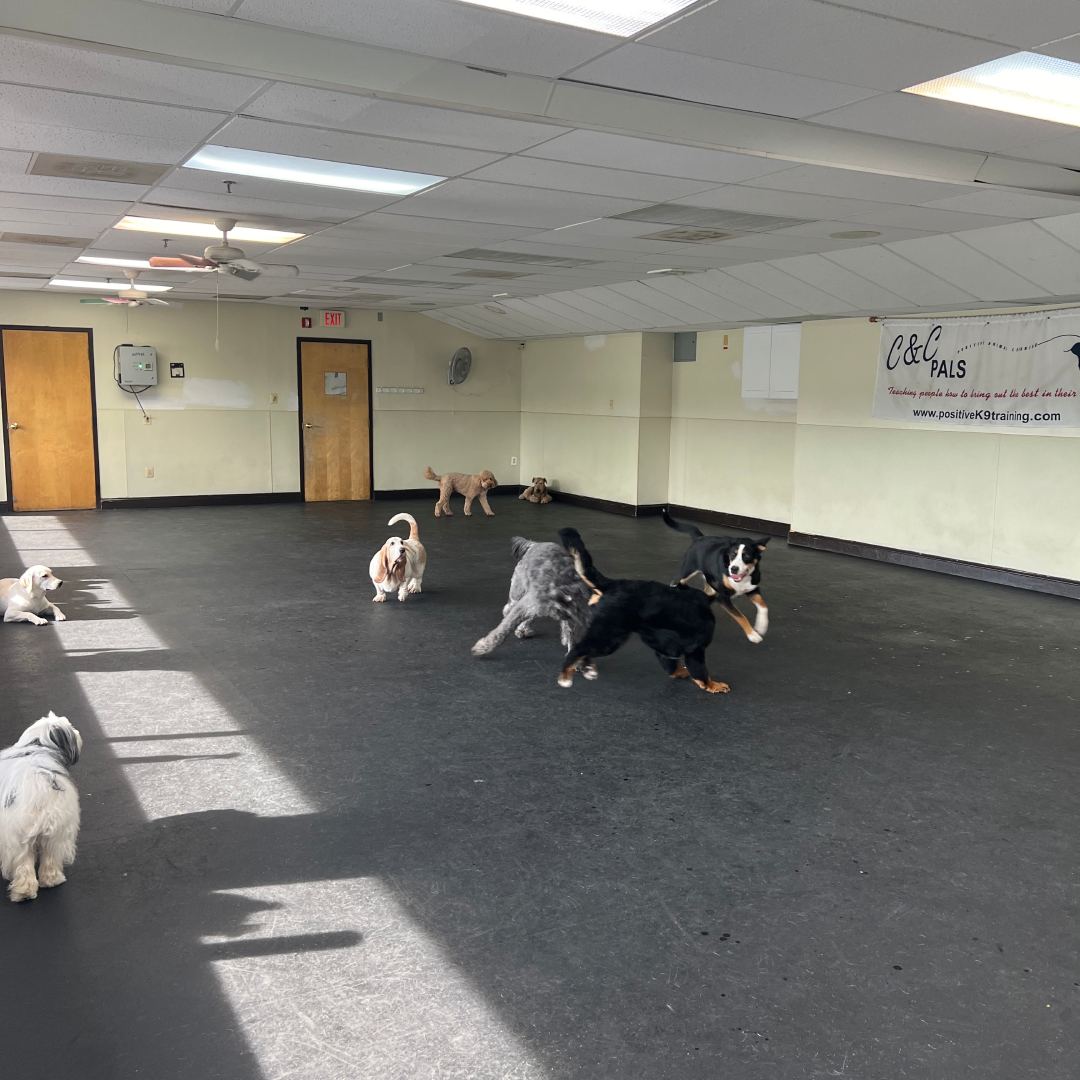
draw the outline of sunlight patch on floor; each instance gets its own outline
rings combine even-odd
[[[493,1008],[402,907],[390,887],[370,877],[278,885],[230,891],[226,894],[246,901],[250,913],[238,936],[203,938],[204,946],[212,957],[215,970],[267,1080],[337,1080],[344,1077],[432,1077],[471,1080],[482,1077],[503,1080],[542,1080],[546,1073],[514,1035],[508,1031]]]

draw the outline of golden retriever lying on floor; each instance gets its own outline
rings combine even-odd
[[[449,473],[439,476],[428,465],[424,473],[425,478],[439,483],[439,495],[434,512],[436,519],[442,515],[453,516],[449,504],[450,496],[455,492],[464,496],[464,515],[471,516],[472,501],[478,497],[485,515],[494,516],[487,498],[487,492],[498,484],[491,470],[484,470],[477,474]]]

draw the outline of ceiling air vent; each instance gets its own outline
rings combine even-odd
[[[528,273],[497,270],[468,270],[466,271],[460,271],[455,274],[456,277],[467,277],[494,280],[502,280],[515,279],[530,276]]]
[[[29,175],[113,182],[149,186],[159,181],[173,166],[168,165],[150,164],[117,160],[92,158],[50,153],[36,153],[28,170]]]
[[[808,223],[808,219],[786,217],[704,207],[675,204],[655,204],[655,205],[617,215],[612,220],[642,221],[677,226],[690,226],[732,233],[764,232]]]
[[[710,229],[678,228],[643,235],[637,238],[669,241],[673,242],[693,244],[708,244],[734,238],[737,234]]]
[[[490,249],[467,249],[458,252],[447,254],[445,258],[469,261],[502,262],[558,268],[571,268],[596,265],[599,260],[581,259],[571,257],[540,255],[524,252],[505,251]]]
[[[466,283],[390,278],[383,276],[358,276],[347,280],[356,283],[378,285],[390,285],[397,288],[405,287],[416,288],[434,288],[450,290],[458,290],[466,287]]]
[[[84,248],[93,243],[92,239],[40,234],[36,234],[12,232],[2,232],[0,236],[0,242],[6,243],[79,248]]]

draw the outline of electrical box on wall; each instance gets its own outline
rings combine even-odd
[[[697,332],[675,332],[673,336],[673,362],[696,362],[697,342]]]
[[[122,386],[149,386],[158,384],[158,366],[155,348],[148,346],[137,346],[124,344],[117,347],[117,382]]]

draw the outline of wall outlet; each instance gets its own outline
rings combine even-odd
[[[279,402],[279,396],[277,392],[273,392],[270,396],[270,405],[277,405]]]
[[[144,472],[145,478],[155,478],[155,470],[154,466],[146,466]]]
[[[515,456],[511,456],[510,461],[510,466],[518,466],[518,458]]]

